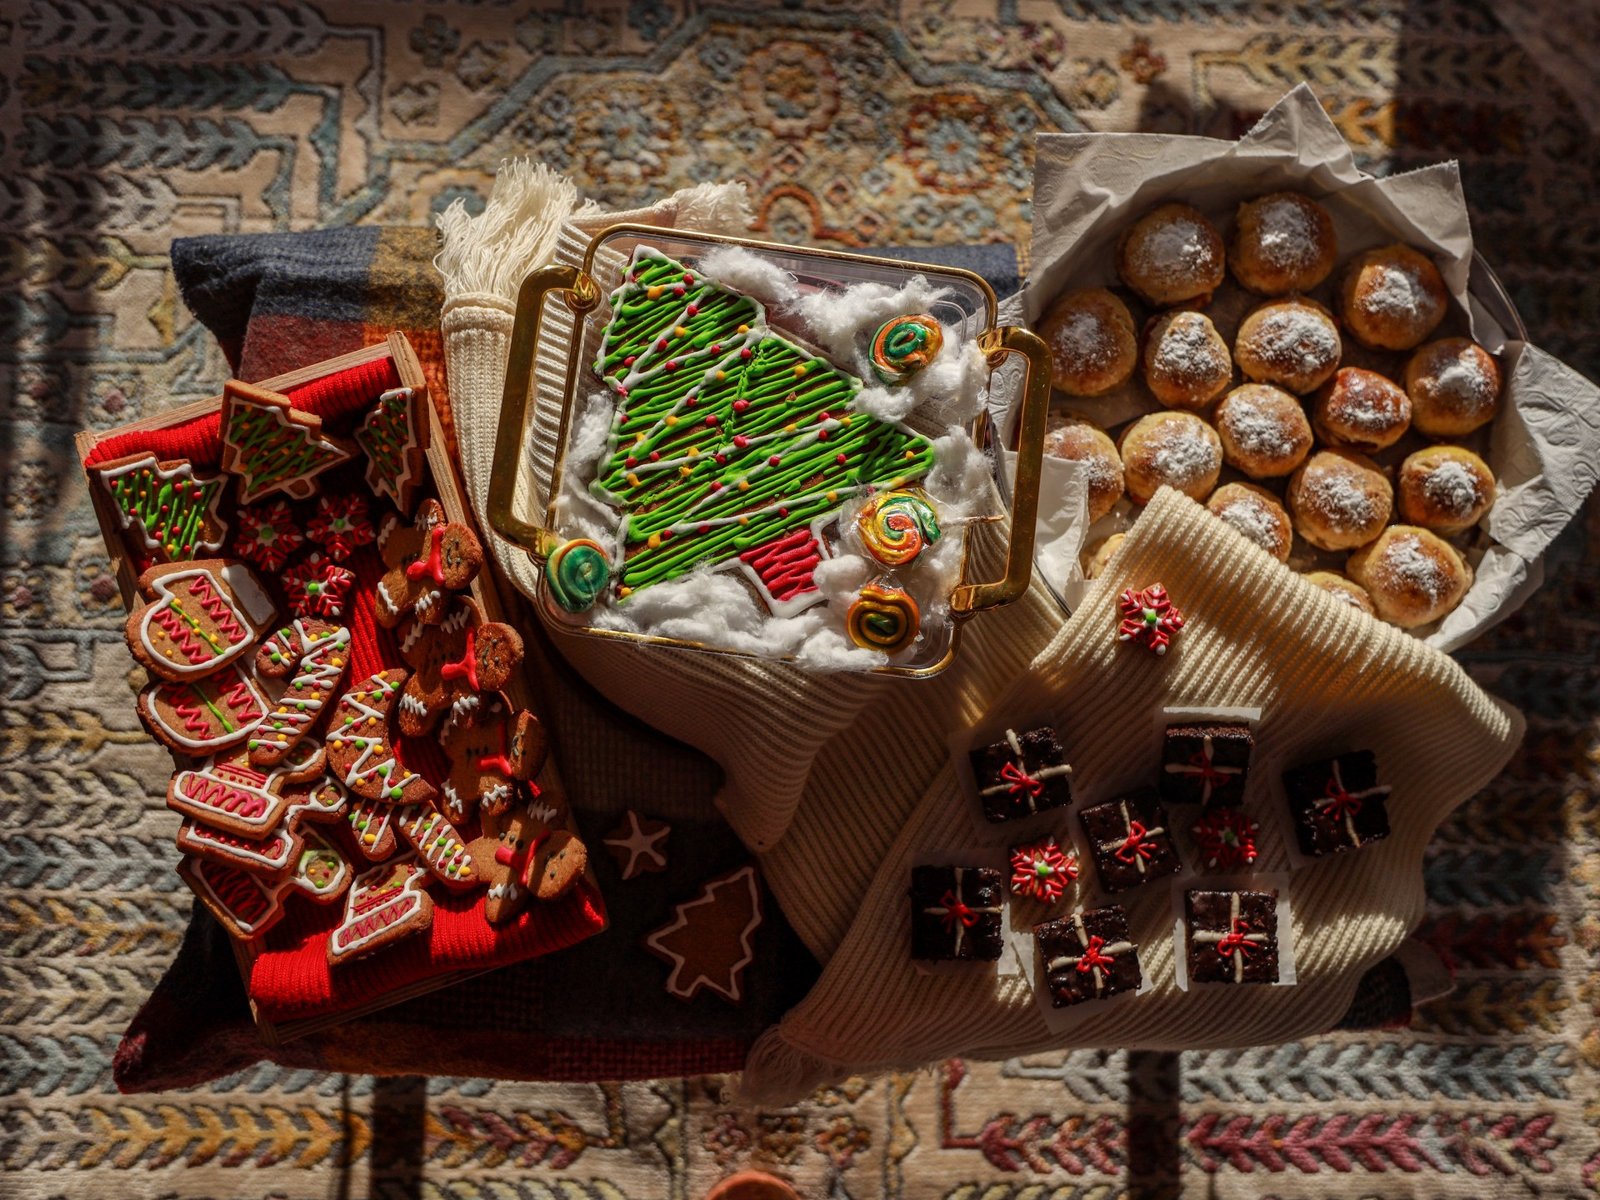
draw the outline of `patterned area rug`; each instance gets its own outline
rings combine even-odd
[[[1440,829],[1425,866],[1432,904],[1422,932],[1458,973],[1455,993],[1420,1009],[1409,1027],[1241,1052],[1181,1055],[1068,1053],[852,1082],[789,1110],[755,1114],[725,1105],[719,1078],[608,1086],[393,1080],[261,1068],[196,1091],[122,1099],[109,1086],[109,1053],[136,1005],[173,956],[190,910],[169,869],[170,821],[153,786],[166,770],[133,721],[114,589],[70,451],[71,434],[218,390],[224,358],[177,301],[166,254],[174,235],[373,223],[422,225],[451,197],[481,198],[501,156],[529,152],[572,174],[595,199],[626,206],[703,178],[744,178],[768,237],[848,246],[1026,240],[1031,136],[1041,129],[1149,129],[1234,135],[1294,81],[1310,79],[1370,170],[1392,172],[1448,155],[1461,159],[1479,244],[1506,280],[1537,340],[1593,375],[1599,370],[1600,146],[1574,103],[1483,5],[1437,0],[1176,0],[678,5],[649,0],[523,10],[506,4],[39,0],[0,6],[0,693],[0,1192],[7,1196],[691,1198],[738,1164],[768,1165],[810,1195],[1032,1200],[1133,1195],[1295,1196],[1587,1194],[1600,1171],[1600,664],[1600,509],[1559,542],[1545,589],[1523,613],[1463,656],[1482,679],[1529,714],[1527,744],[1501,779]]]

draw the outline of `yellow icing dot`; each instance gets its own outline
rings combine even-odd
[[[853,423],[853,419],[851,415],[847,414],[839,418],[840,422],[843,426],[848,427]]]
[[[692,468],[686,465],[679,467],[680,475],[686,477],[692,474]]]
[[[793,367],[793,373],[797,376],[805,375],[807,368],[806,364],[802,363]]]
[[[658,299],[664,289],[659,285],[654,285],[647,288],[647,298],[652,299]]]
[[[645,433],[640,433],[636,435],[635,441],[635,445],[642,445],[647,441]]]
[[[830,503],[834,503],[838,501],[839,495],[837,491],[829,491],[826,495],[827,499]]]
[[[687,457],[694,458],[699,456],[700,452],[697,447],[691,446],[686,450]]]
[[[665,424],[669,426],[674,426],[679,423],[679,419],[677,416],[668,414],[664,419]]]
[[[684,326],[679,325],[674,329],[675,336],[682,337],[687,335],[688,331]]]
[[[633,589],[624,585],[618,587],[618,596],[624,598],[632,593]]]
[[[741,479],[737,485],[739,490],[746,491],[750,489],[750,482],[746,479]]]
[[[626,478],[630,486],[636,487],[640,486],[640,481],[638,477],[635,473],[630,472],[626,474]]]
[[[903,457],[904,459],[909,460],[914,459],[915,455],[914,451],[908,449],[904,452]]]
[[[749,518],[745,516],[741,516],[738,518],[738,522],[741,526],[748,525],[749,521]]]
[[[791,423],[784,426],[784,431],[786,434],[793,435],[798,432],[796,424]]]
[[[741,324],[737,326],[737,332],[741,334],[747,333],[750,327],[746,324]]]
[[[726,381],[726,372],[719,370],[716,373],[716,378],[718,382]]]

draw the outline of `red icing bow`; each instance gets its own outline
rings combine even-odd
[[[947,890],[941,899],[940,904],[944,909],[941,919],[948,932],[953,932],[957,922],[970,929],[976,922],[977,914],[957,896],[953,890]]]
[[[1324,797],[1318,804],[1322,812],[1335,820],[1348,819],[1358,815],[1362,808],[1362,801],[1360,797],[1350,792],[1343,786],[1342,781],[1335,776],[1327,782]]]
[[[1215,786],[1229,781],[1231,777],[1229,773],[1216,767],[1213,761],[1213,755],[1203,749],[1190,758],[1189,765],[1193,766],[1203,782]]]
[[[1100,935],[1092,935],[1089,940],[1076,964],[1076,971],[1086,974],[1095,970],[1109,970],[1115,967],[1115,958],[1102,952],[1105,940]]]
[[[1149,832],[1138,820],[1130,820],[1127,835],[1119,849],[1115,851],[1115,857],[1125,863],[1132,864],[1137,857],[1149,861],[1153,852],[1152,844],[1146,840]]]
[[[1044,786],[1042,781],[1030,775],[1016,764],[1007,761],[1001,769],[999,777],[1010,785],[1008,791],[1015,796],[1025,791],[1035,797],[1041,794]]]
[[[1250,939],[1250,924],[1245,918],[1236,918],[1231,921],[1230,931],[1217,942],[1217,951],[1221,957],[1226,958],[1237,952],[1246,956],[1257,947]]]
[[[1127,588],[1120,597],[1121,620],[1117,632],[1117,640],[1142,642],[1158,655],[1164,654],[1173,637],[1184,626],[1184,617],[1180,610],[1173,606],[1164,587],[1159,582],[1142,589]]]

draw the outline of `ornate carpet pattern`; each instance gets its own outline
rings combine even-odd
[[[531,152],[574,176],[593,198],[626,206],[705,178],[745,179],[766,237],[850,246],[1026,240],[1031,135],[1046,129],[1169,130],[1233,136],[1296,80],[1310,79],[1369,169],[1389,173],[1449,155],[1461,160],[1479,245],[1505,279],[1537,340],[1592,375],[1600,371],[1600,147],[1581,113],[1484,5],[1440,0],[1095,0],[713,5],[634,0],[529,10],[506,4],[183,0],[21,0],[0,7],[0,836],[0,1186],[6,1197],[412,1197],[513,1200],[693,1197],[737,1164],[767,1164],[815,1196],[1030,1200],[1173,1194],[1243,1197],[1585,1195],[1600,1174],[1600,514],[1595,507],[1557,544],[1546,587],[1521,615],[1463,654],[1477,675],[1529,715],[1528,740],[1505,775],[1440,829],[1425,864],[1432,906],[1421,933],[1458,974],[1454,994],[1421,1008],[1407,1029],[1342,1034],[1265,1050],[1181,1055],[1065,1053],[995,1064],[963,1062],[829,1090],[790,1110],[756,1114],[726,1105],[718,1078],[606,1086],[383,1079],[260,1068],[195,1091],[121,1099],[110,1086],[109,1057],[122,1027],[176,951],[191,907],[171,869],[171,823],[156,785],[167,769],[133,719],[117,597],[71,452],[71,434],[219,390],[225,359],[176,298],[166,248],[178,234],[300,229],[354,222],[421,225],[452,197],[482,198],[500,157]]]

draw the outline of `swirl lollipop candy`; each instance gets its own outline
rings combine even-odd
[[[873,337],[870,358],[873,371],[882,382],[890,386],[900,385],[930,363],[942,348],[943,334],[939,323],[928,314],[899,316],[880,326]]]
[[[597,601],[609,582],[610,566],[603,548],[595,541],[588,539],[573,539],[564,543],[551,553],[546,563],[545,573],[551,596],[562,609],[576,614],[585,611]]]
[[[871,557],[888,566],[900,566],[909,563],[940,538],[941,530],[935,508],[922,494],[913,491],[900,490],[881,493],[868,502],[860,514],[857,527],[863,546]]]
[[[863,648],[893,655],[909,647],[919,635],[920,609],[915,599],[903,589],[877,584],[867,584],[849,607],[846,622],[847,632],[854,643]]]

